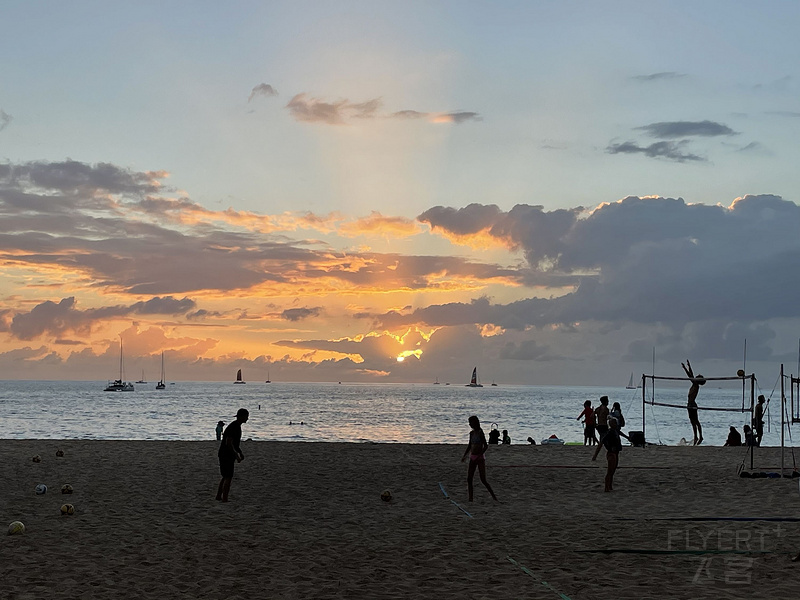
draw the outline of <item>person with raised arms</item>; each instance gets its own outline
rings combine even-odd
[[[703,441],[702,428],[698,416],[698,407],[696,400],[700,386],[706,384],[706,379],[700,374],[695,376],[689,360],[687,359],[685,364],[681,363],[683,369],[687,376],[691,381],[691,385],[688,392],[687,407],[689,418],[693,431],[693,445],[700,445]]]

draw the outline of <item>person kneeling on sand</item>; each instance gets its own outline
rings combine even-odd
[[[730,426],[730,430],[724,446],[742,446],[742,439],[741,435],[734,426]]]
[[[613,491],[613,477],[618,465],[619,457],[622,448],[618,423],[615,418],[608,419],[609,429],[601,439],[593,456],[591,461],[595,461],[602,447],[607,448],[607,459],[608,463],[607,472],[605,478],[605,492],[609,492]]]

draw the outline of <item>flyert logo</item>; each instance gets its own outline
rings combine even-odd
[[[692,576],[692,585],[748,585],[752,583],[752,574],[756,558],[774,552],[773,543],[784,534],[779,523],[775,527],[765,528],[737,528],[725,527],[709,529],[692,528],[668,530],[667,551],[676,553],[697,554],[698,565]]]

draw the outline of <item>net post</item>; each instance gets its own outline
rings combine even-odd
[[[786,404],[784,370],[784,364],[781,363],[780,377],[781,381],[781,461],[780,465],[782,478],[784,474],[784,455],[785,441],[784,437],[785,423],[785,418],[784,413],[786,406]]]
[[[751,425],[752,429],[753,423],[754,410],[755,402],[755,398],[754,394],[755,390],[755,375],[751,373],[750,378],[750,405]],[[751,446],[750,459],[750,470],[752,471],[754,467],[754,446],[755,445]],[[751,435],[754,435],[754,433],[751,429]]]
[[[646,448],[646,439],[645,420],[646,398],[646,375],[642,373],[642,430],[644,442]]]

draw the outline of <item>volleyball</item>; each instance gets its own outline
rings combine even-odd
[[[743,377],[745,376],[745,372],[743,369],[739,369],[737,372],[737,376],[739,377]]]
[[[33,462],[37,463],[41,462],[41,458],[39,455],[35,455],[33,458]]]
[[[71,485],[67,484],[66,484],[62,486],[61,491],[62,494],[71,494],[73,493],[73,489]]]
[[[60,510],[62,515],[70,515],[74,514],[75,510],[74,506],[71,504],[65,504],[63,505],[62,505]]]
[[[23,523],[19,521],[15,521],[10,523],[8,529],[8,535],[18,535],[24,533],[25,527]]]
[[[38,484],[35,488],[35,493],[38,495],[42,495],[46,493],[47,491],[47,486],[44,484]]]
[[[64,455],[64,454],[63,450],[59,449],[56,452],[56,456],[59,457],[63,457]]]
[[[384,490],[381,494],[381,499],[386,502],[388,502],[392,500],[392,493],[388,490]]]

